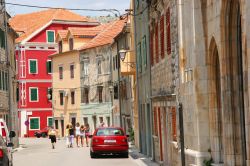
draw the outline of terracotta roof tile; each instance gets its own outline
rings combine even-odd
[[[70,32],[73,36],[93,36],[93,37],[100,33],[100,32],[108,26],[108,24],[104,24],[100,25],[96,27],[88,27],[90,28],[84,27],[72,27],[68,28]]]
[[[23,34],[19,36],[20,37],[16,39],[16,42],[20,42],[26,38],[34,32],[51,21],[54,20],[67,21],[71,21],[90,22],[97,22],[89,19],[89,18],[79,15],[67,10],[63,9],[47,9],[49,10],[38,11],[40,12],[35,12],[27,14],[23,14],[14,16],[10,21],[10,24],[13,29],[18,32],[23,32]]]
[[[58,34],[61,38],[61,39],[65,39],[67,35],[68,31],[69,30],[60,30],[59,29]]]
[[[106,28],[101,31],[98,35],[89,42],[87,43],[83,46],[78,49],[80,50],[84,50],[96,47],[105,45],[107,44],[111,44],[116,36],[120,33],[125,25],[126,19],[122,19],[124,20],[117,20],[108,24]]]

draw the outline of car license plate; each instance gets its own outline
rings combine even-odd
[[[104,140],[104,143],[116,143],[116,140]]]

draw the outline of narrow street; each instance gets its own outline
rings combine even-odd
[[[130,158],[124,158],[107,156],[95,159],[91,159],[89,155],[89,148],[85,146],[77,148],[76,147],[72,148],[65,148],[65,140],[58,140],[56,145],[56,149],[52,149],[50,145],[50,140],[46,138],[28,138],[24,139],[20,139],[20,143],[23,148],[19,149],[13,154],[14,162],[14,166],[57,166],[57,165],[64,166],[83,165],[100,166],[98,165],[105,166],[117,166],[115,165],[124,166],[136,166],[135,162]]]

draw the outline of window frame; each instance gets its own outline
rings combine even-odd
[[[102,60],[98,58],[97,61],[97,75],[101,75],[102,73]],[[99,72],[100,72],[100,73],[99,74]]]
[[[75,71],[74,73],[75,69],[75,65],[76,64],[72,63],[70,64],[70,78],[73,79],[75,78]],[[73,68],[71,68],[72,67],[73,65]],[[74,70],[71,70],[72,69]]]
[[[39,92],[38,87],[29,87],[29,102],[39,102]],[[36,101],[32,101],[31,98],[31,89],[36,89],[37,91],[37,100]]]
[[[52,125],[53,127],[53,117],[52,116],[48,116],[47,119],[47,126],[52,127],[51,126],[49,126],[49,119],[52,119]]]
[[[63,52],[63,41],[61,39],[58,43],[58,52],[61,53]]]
[[[103,86],[97,86],[97,90],[98,90],[98,101],[99,103],[103,103]],[[101,91],[100,90],[101,90]],[[101,92],[101,93],[100,92]]]
[[[71,36],[68,41],[69,45],[69,51],[72,51],[74,48],[74,40]]]
[[[36,130],[40,130],[40,117],[29,117],[29,130],[32,131]],[[38,119],[38,127],[39,125],[38,129],[31,129],[31,119]]]
[[[30,59],[28,60],[29,66],[29,74],[38,74],[38,59]],[[31,73],[31,65],[30,67],[31,62],[30,64],[31,61],[36,61],[36,73]]]
[[[64,92],[63,91],[59,91],[59,105],[62,106],[64,105]],[[61,93],[62,95],[62,101],[61,98]]]
[[[58,66],[59,80],[63,80],[63,66],[61,65]],[[62,73],[60,73],[60,68],[62,68]]]
[[[47,74],[52,74],[52,60],[47,60],[46,62],[46,66]],[[50,65],[51,69],[50,67],[50,73],[48,72],[48,68],[47,67],[49,66],[47,66],[50,61]]]
[[[71,101],[71,105],[75,105],[75,91],[71,91],[70,93]],[[73,97],[72,99],[72,95],[73,93]]]
[[[46,42],[49,43],[55,43],[55,30],[46,30]],[[53,42],[49,42],[48,39],[49,39],[48,34],[48,32],[53,32],[54,34],[54,41]]]

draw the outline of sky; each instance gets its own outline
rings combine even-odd
[[[130,0],[6,0],[6,3],[14,3],[29,5],[44,6],[54,7],[65,8],[76,8],[95,9],[115,9],[119,10],[121,14],[125,13],[125,9],[129,9]],[[45,10],[44,9],[32,8],[16,6],[9,5],[7,4],[7,10],[10,15],[13,16],[17,14],[21,14],[28,13],[41,10]],[[103,12],[95,12],[77,11],[73,11],[75,12],[82,15],[89,16],[105,16],[113,13]]]

